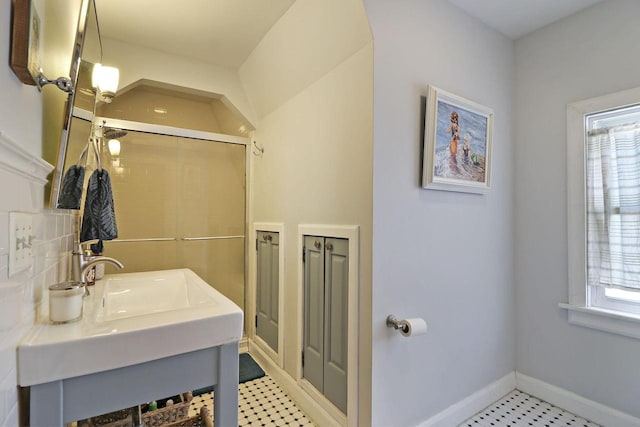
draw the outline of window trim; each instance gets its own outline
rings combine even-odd
[[[560,307],[568,310],[568,319],[569,323],[640,339],[640,316],[631,313],[590,306],[589,290],[586,284],[586,240],[585,236],[586,218],[586,192],[584,183],[585,165],[585,122],[587,114],[619,108],[629,105],[637,104],[640,99],[640,87],[602,96],[567,104],[567,227],[568,249],[568,303],[559,303]]]
[[[588,292],[592,306],[635,315],[640,315],[640,302],[634,302],[620,298],[607,296],[606,291],[610,289],[617,289],[615,288],[607,288],[599,286],[591,286]]]

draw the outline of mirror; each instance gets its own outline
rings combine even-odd
[[[53,88],[43,87],[43,158],[56,167],[50,176],[48,186],[45,190],[45,205],[55,209],[63,173],[63,168],[71,124],[71,118],[74,106],[79,102],[87,103],[89,97],[92,104],[95,95],[90,91],[86,90],[85,78],[87,63],[100,62],[102,53],[97,17],[94,0],[80,0],[77,25],[70,62],[69,76],[75,90],[70,95]],[[45,33],[46,41],[53,40],[57,49],[48,49],[44,52],[45,62],[47,55],[53,56],[59,54],[64,41],[56,40],[56,34],[65,30],[58,27],[63,23],[72,21],[69,17],[56,16],[57,14],[70,13],[69,8],[51,4],[51,10],[47,8],[45,31],[50,30],[51,34]],[[54,62],[56,58],[51,58],[50,62]],[[90,75],[87,83],[90,85]]]

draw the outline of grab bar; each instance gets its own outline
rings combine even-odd
[[[198,237],[185,237],[181,238],[181,240],[186,241],[194,241],[213,240],[232,239],[243,238],[246,236],[242,235],[236,235],[234,236],[220,236]]]
[[[174,238],[140,238],[136,239],[115,239],[110,242],[121,242],[125,243],[136,242],[146,242],[167,241],[175,241],[178,239]]]
[[[115,239],[110,242],[121,242],[125,243],[134,242],[151,242],[172,241],[176,241],[179,239],[174,237],[172,238],[169,237],[165,238],[144,238],[122,239]],[[183,237],[179,240],[186,241],[199,241],[212,240],[233,239],[244,238],[244,235],[234,235],[230,236],[217,236],[195,237]]]

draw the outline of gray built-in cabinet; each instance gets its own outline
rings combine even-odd
[[[303,253],[304,275],[304,345],[302,357],[303,365],[303,377],[307,380],[331,402],[346,414],[347,406],[348,305],[348,274],[349,240],[345,239],[314,236],[305,236]]]
[[[257,281],[256,285],[257,289],[256,313],[256,334],[263,340],[276,352],[278,352],[279,294],[279,233],[273,232],[258,231],[256,243],[257,259]]]

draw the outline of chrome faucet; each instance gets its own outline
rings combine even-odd
[[[120,269],[124,267],[122,263],[114,258],[103,256],[92,256],[90,260],[85,259],[81,244],[78,242],[72,254],[72,264],[71,266],[72,280],[86,285],[86,272],[94,265],[102,262],[111,264]],[[89,241],[84,243],[90,243]]]

